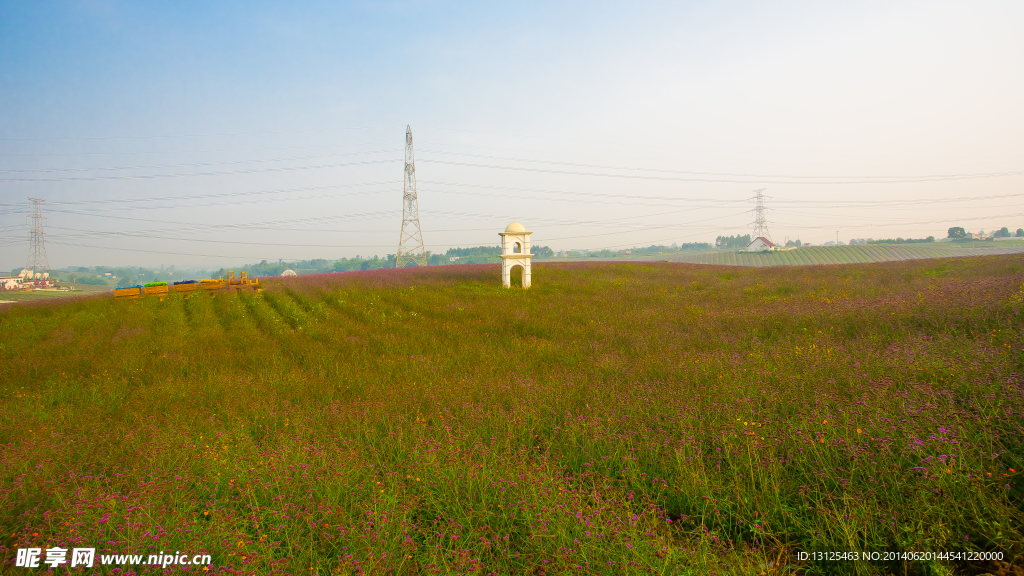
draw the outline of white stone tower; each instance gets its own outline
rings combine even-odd
[[[511,287],[511,273],[514,267],[518,266],[522,267],[522,288],[529,288],[531,284],[531,269],[530,236],[533,232],[528,232],[519,222],[513,222],[507,226],[504,232],[499,233],[502,239],[502,252],[500,256],[502,260],[502,278],[503,286],[507,288]]]

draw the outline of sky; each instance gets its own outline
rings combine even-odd
[[[108,1],[0,2],[0,270],[24,266],[29,252],[29,198],[42,198],[49,265],[220,267],[254,262],[394,254],[401,229],[405,130],[412,127],[421,226],[428,250],[498,244],[498,232],[515,219],[534,232],[532,242],[558,251],[714,241],[717,236],[752,232],[754,190],[763,189],[772,240],[798,239],[815,244],[837,239],[943,236],[952,225],[976,231],[1024,225],[1024,2],[443,2],[176,2]]]

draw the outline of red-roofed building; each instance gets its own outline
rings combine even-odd
[[[746,247],[746,251],[754,251],[773,250],[777,246],[765,237],[757,237]]]

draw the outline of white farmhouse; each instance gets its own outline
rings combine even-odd
[[[746,248],[745,251],[752,251],[773,250],[776,246],[771,241],[766,238],[764,236],[755,238]]]

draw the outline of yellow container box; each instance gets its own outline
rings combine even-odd
[[[141,292],[141,288],[137,286],[135,287],[115,288],[114,293],[115,298],[136,298],[140,296]]]

